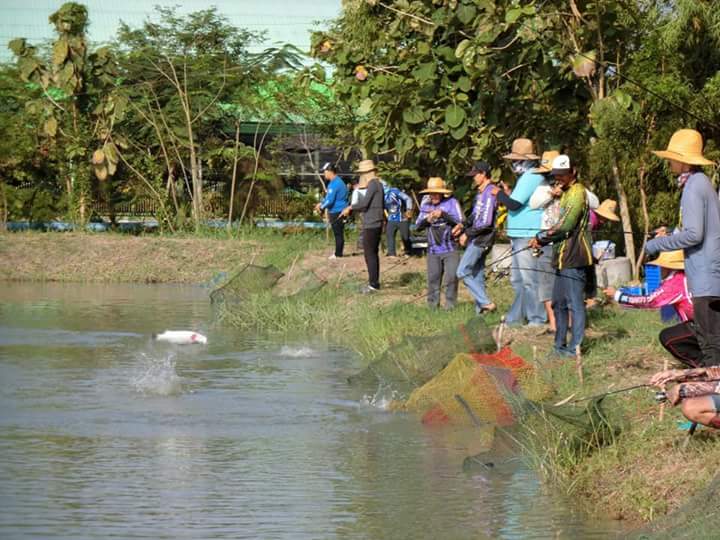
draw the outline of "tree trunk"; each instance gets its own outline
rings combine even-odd
[[[234,201],[237,174],[239,145],[240,143],[240,123],[236,121],[235,142],[233,158],[233,165],[229,205],[228,220],[228,232],[230,232],[232,228],[232,221]]]
[[[256,129],[253,143],[254,157],[254,168],[248,192],[244,204],[240,218],[239,223],[241,226],[247,213],[247,211],[257,177],[257,173],[259,168],[259,162],[261,157],[261,153],[264,146],[265,139],[273,123],[268,123],[268,124],[258,144],[257,140],[259,128],[259,123]]]
[[[625,246],[626,255],[632,263],[636,260],[634,241],[632,233],[632,227],[626,194],[621,182],[619,168],[616,160],[613,160],[612,169],[615,186],[618,196],[618,201],[620,209],[620,214]]]
[[[644,163],[639,170],[639,188],[641,199],[641,207],[643,215],[643,221],[644,233],[642,245],[639,256],[637,258],[634,262],[633,269],[633,279],[639,281],[640,269],[644,261],[644,251],[648,236],[649,230],[649,218],[647,206],[647,197],[645,188],[646,169]]]
[[[0,181],[0,199],[2,203],[2,213],[0,216],[0,232],[5,232],[7,229],[8,214],[7,201],[5,186],[5,182]]]

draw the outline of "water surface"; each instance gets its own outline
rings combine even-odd
[[[564,500],[543,490],[534,475],[517,460],[506,461],[491,471],[462,472],[462,462],[480,439],[476,434],[447,428],[425,429],[415,417],[387,413],[353,392],[344,380],[361,366],[352,354],[309,339],[303,343],[272,343],[244,337],[214,325],[205,289],[165,286],[27,284],[2,283],[0,291],[0,538],[369,538],[373,539],[418,538],[606,538],[615,526],[590,520]],[[151,335],[167,329],[194,329],[208,335],[208,346],[177,347],[152,341]]]

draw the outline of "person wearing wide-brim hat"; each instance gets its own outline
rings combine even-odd
[[[663,278],[659,287],[647,295],[632,295],[611,287],[604,289],[605,294],[623,307],[646,309],[660,309],[667,306],[673,307],[675,312],[681,323],[665,328],[660,332],[659,341],[670,354],[687,366],[693,368],[698,367],[702,354],[694,329],[694,314],[692,300],[688,291],[684,268],[684,257],[682,249],[663,253],[647,264],[661,267]]]
[[[357,171],[359,178],[359,189],[366,189],[364,196],[358,198],[358,200],[343,210],[341,215],[348,216],[351,212],[358,212],[363,214],[363,249],[368,275],[368,284],[360,291],[366,294],[375,292],[380,289],[380,273],[379,248],[384,218],[383,187],[376,175],[377,168],[372,160],[363,160],[358,163]]]
[[[668,236],[656,237],[647,243],[645,250],[649,256],[662,252],[683,249],[685,258],[685,272],[695,314],[695,324],[703,355],[701,362],[704,366],[720,365],[720,308],[717,304],[720,297],[720,200],[709,180],[700,167],[714,163],[703,156],[703,141],[701,133],[691,129],[680,129],[673,134],[666,149],[652,152],[658,156],[669,161],[671,171],[678,175],[678,184],[682,190],[680,206],[680,223],[676,232]]]
[[[427,229],[428,250],[427,261],[428,305],[432,308],[438,307],[440,302],[440,287],[444,284],[445,296],[445,309],[452,309],[456,305],[458,288],[457,271],[460,258],[458,242],[453,233],[453,229],[464,221],[462,210],[459,203],[452,195],[452,191],[448,189],[444,180],[439,177],[430,177],[427,182],[427,187],[420,192],[427,195],[421,203],[420,211],[416,224],[418,230]]]
[[[617,201],[610,199],[606,199],[594,210],[595,214],[601,219],[606,221],[619,222],[620,219],[616,212],[617,212]]]
[[[547,319],[543,306],[538,297],[539,281],[538,260],[527,248],[529,241],[541,230],[542,209],[534,209],[529,206],[529,199],[543,180],[543,175],[533,171],[539,164],[540,157],[536,152],[534,143],[528,138],[518,138],[513,141],[510,152],[502,157],[508,160],[517,180],[511,192],[504,184],[494,188],[493,193],[497,198],[498,202],[508,208],[507,235],[510,239],[512,251],[511,266],[511,283],[515,296],[512,304],[506,316],[506,322],[511,325],[527,323],[533,326],[543,326]]]

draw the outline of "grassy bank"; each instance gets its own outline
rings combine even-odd
[[[200,236],[184,235],[161,236],[152,234],[142,236],[114,233],[53,233],[29,232],[0,234],[0,279],[27,281],[88,282],[117,283],[121,282],[142,283],[177,283],[194,284],[205,283],[221,272],[230,272],[251,260],[261,264],[274,264],[282,267],[288,265],[297,252],[321,246],[324,242],[324,235],[319,233],[292,235],[284,235],[279,231],[247,230],[229,235],[223,231],[209,232]]]
[[[454,328],[474,314],[467,294],[461,286],[461,303],[455,311],[430,311],[424,302],[424,259],[396,260],[382,259],[383,290],[378,295],[362,296],[356,292],[365,279],[364,262],[360,254],[328,262],[329,247],[323,233],[286,235],[273,231],[242,232],[229,239],[223,232],[199,237],[29,233],[0,235],[0,274],[6,279],[106,282],[157,282],[204,283],[220,272],[229,274],[249,261],[275,265],[287,273],[283,280],[289,294],[309,271],[326,283],[321,289],[287,299],[262,290],[252,295],[237,309],[225,312],[224,321],[242,331],[323,337],[328,342],[356,350],[368,362],[407,335],[430,336]],[[602,405],[618,432],[602,448],[574,448],[561,430],[551,429],[540,416],[529,420],[530,436],[523,439],[534,467],[547,478],[549,489],[566,493],[600,514],[639,523],[668,514],[708,485],[720,464],[720,438],[711,430],[700,430],[685,446],[686,434],[678,429],[679,411],[667,408],[662,419],[651,390],[643,389],[607,397]],[[656,312],[628,311],[607,305],[591,312],[590,325],[584,347],[584,383],[581,387],[573,363],[539,362],[551,346],[551,336],[538,336],[536,330],[511,329],[508,334],[514,350],[530,361],[536,349],[541,373],[555,386],[557,401],[572,395],[579,398],[646,382],[652,373],[662,368],[667,356],[656,339],[662,325]],[[490,292],[501,313],[506,311],[513,296],[506,280],[490,283]],[[499,323],[499,314],[486,317],[490,325]]]

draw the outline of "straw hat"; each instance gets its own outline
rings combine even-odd
[[[425,190],[420,191],[421,194],[429,193],[450,194],[453,192],[451,190],[447,189],[445,181],[439,177],[432,177],[428,179],[427,186]]]
[[[674,251],[663,252],[654,260],[647,263],[649,264],[675,270],[684,270],[684,255],[683,250],[676,250]]]
[[[372,160],[363,160],[358,163],[357,173],[361,174],[373,172],[377,170],[376,166]]]
[[[514,160],[536,160],[541,158],[535,154],[534,144],[530,139],[524,138],[518,138],[513,141],[511,148],[511,152],[508,154],[503,156],[503,159]]]
[[[539,173],[543,174],[551,172],[553,160],[561,154],[557,151],[551,150],[543,152],[541,159],[541,163],[540,167],[532,169],[531,172],[535,173]]]
[[[620,221],[620,219],[617,215],[617,204],[615,200],[607,199],[602,202],[598,208],[594,210],[595,213],[605,219],[616,222]]]
[[[669,141],[667,149],[663,151],[653,151],[654,154],[662,158],[672,160],[691,165],[713,165],[713,162],[704,158],[702,154],[703,146],[703,141],[702,136],[698,131],[690,129],[682,129],[675,132]]]

